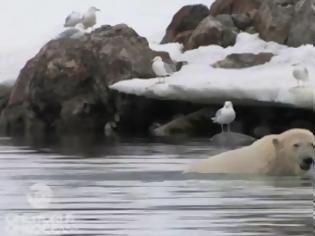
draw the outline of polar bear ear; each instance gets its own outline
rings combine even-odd
[[[273,138],[272,141],[273,144],[276,149],[278,150],[282,148],[282,142],[277,138]]]

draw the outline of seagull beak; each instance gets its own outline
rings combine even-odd
[[[100,9],[97,8],[94,10],[98,11],[102,11]]]

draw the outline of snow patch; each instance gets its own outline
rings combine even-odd
[[[173,60],[189,62],[182,69],[166,79],[164,84],[158,83],[158,78],[146,79],[137,78],[125,81],[121,81],[111,86],[112,89],[117,90],[121,92],[160,99],[181,100],[208,104],[229,99],[230,100],[268,102],[286,105],[291,105],[304,108],[314,109],[315,95],[315,49],[312,45],[307,45],[296,48],[291,48],[272,42],[266,42],[262,40],[256,35],[242,33],[239,34],[235,45],[230,47],[225,48],[215,45],[201,47],[197,49],[188,51],[181,53],[181,47],[177,44],[165,45],[151,45],[152,48],[162,50],[169,51]],[[259,53],[261,52],[270,52],[275,54],[271,61],[265,64],[243,69],[229,69],[215,68],[211,67],[212,64],[232,53]],[[296,87],[297,83],[292,74],[292,64],[301,63],[308,68],[310,76],[310,80],[306,87]]]

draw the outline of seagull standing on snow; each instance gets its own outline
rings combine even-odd
[[[211,118],[214,123],[217,123],[221,125],[222,133],[224,132],[224,125],[227,125],[228,132],[230,132],[230,123],[231,123],[235,120],[236,116],[236,114],[233,108],[233,105],[231,101],[226,101],[224,104],[224,106],[216,112],[215,117]]]
[[[163,62],[162,58],[160,56],[156,56],[152,61],[152,68],[154,72],[157,77],[160,77],[159,83],[164,83],[164,77],[165,77],[169,76],[175,72],[176,71],[172,69],[171,65],[167,64],[168,63]]]
[[[305,87],[305,83],[308,82],[309,78],[309,73],[307,68],[297,64],[295,65],[294,66],[293,75],[294,77],[297,81],[298,87],[299,87],[304,85]]]

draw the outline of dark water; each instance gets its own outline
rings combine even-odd
[[[210,146],[208,139],[181,140],[177,142],[135,139],[131,140],[119,140],[108,142],[96,139],[64,138],[62,142],[31,140],[1,138],[0,146],[0,235],[133,235],[137,236],[166,235],[172,236],[197,235],[213,235],[217,236],[232,235],[313,235],[314,214],[313,209],[313,188],[310,180],[291,177],[275,178],[248,176],[200,175],[187,175],[180,173],[188,164],[198,159],[206,158],[209,154],[219,152],[223,149]]]

